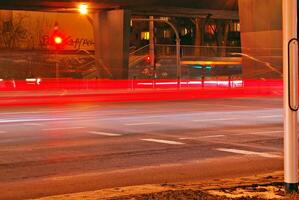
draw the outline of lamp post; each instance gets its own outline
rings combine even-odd
[[[284,92],[284,176],[285,188],[286,192],[298,192],[298,149],[297,122],[298,100],[298,51],[297,28],[297,0],[282,0],[283,22],[283,50]]]
[[[79,5],[78,8],[78,12],[82,15],[84,15],[92,26],[94,26],[94,22],[92,18],[90,17],[89,12],[89,8],[87,4],[83,3]]]

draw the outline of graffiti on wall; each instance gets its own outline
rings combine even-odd
[[[51,32],[53,32],[53,27],[55,27],[58,22],[50,17],[53,15],[46,13],[41,13],[35,17],[32,13],[28,12],[6,11],[5,15],[10,16],[5,18],[3,16],[3,11],[0,15],[0,49],[37,49],[35,50],[43,49],[52,49],[54,44],[51,44]],[[82,33],[79,29],[68,29],[69,32],[67,36],[64,37],[64,42],[65,44],[63,50],[77,50],[81,49],[90,50],[94,50],[94,41],[91,35],[86,37],[86,32]]]
[[[73,50],[83,49],[87,48],[90,49],[94,47],[94,41],[90,39],[84,38],[75,37],[71,36],[67,36],[65,39],[65,49],[75,49]],[[40,43],[40,45],[46,48],[51,46],[51,36],[49,35],[45,35],[41,38]]]

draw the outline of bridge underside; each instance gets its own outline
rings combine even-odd
[[[128,56],[129,48],[128,44],[130,27],[129,28],[130,16],[132,14],[166,16],[211,17],[225,19],[240,19],[241,27],[241,42],[244,56],[243,59],[243,73],[244,77],[259,77],[257,71],[263,73],[261,77],[267,77],[266,73],[271,77],[280,77],[280,72],[282,68],[281,37],[281,30],[282,26],[281,17],[281,0],[183,0],[137,0],[88,0],[89,6],[94,13],[93,20],[95,23],[94,30],[96,54],[108,67],[113,66],[111,70],[115,72],[114,77],[118,79],[127,78],[128,64]],[[77,5],[83,1],[63,0],[48,0],[44,1],[38,0],[10,0],[8,1],[0,1],[0,9],[4,9],[35,10],[53,12],[77,12]],[[116,24],[118,28],[116,30],[113,24]],[[258,58],[253,61],[250,57]],[[110,34],[112,30],[116,34]],[[274,69],[274,73],[268,73]],[[121,59],[115,60],[116,56]]]
[[[138,9],[146,10],[152,7],[169,8],[169,7],[186,8],[205,9],[228,10],[238,10],[238,5],[237,0],[183,0],[185,1],[179,0],[137,0],[139,1],[133,0],[89,0],[87,1],[92,9],[127,9],[131,10]],[[76,8],[78,4],[85,1],[63,0],[25,0],[11,0],[7,1],[0,1],[0,8],[11,9],[22,9],[31,10],[29,9],[38,10],[52,10],[54,9],[63,11],[67,10],[72,11]]]

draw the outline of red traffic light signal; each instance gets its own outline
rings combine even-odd
[[[56,49],[64,49],[67,44],[67,37],[65,37],[65,35],[60,32],[55,32],[55,34],[54,32],[50,38],[50,44]]]
[[[151,62],[151,57],[149,56],[146,57],[146,62],[149,63]]]
[[[59,30],[58,24],[56,21],[54,29],[50,37],[50,43],[56,50],[60,50],[64,48],[67,44],[67,39],[68,39],[64,33]]]
[[[63,41],[62,37],[58,36],[54,36],[54,42],[56,45],[60,45],[64,42]]]

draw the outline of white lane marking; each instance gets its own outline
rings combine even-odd
[[[185,143],[174,141],[167,140],[155,139],[140,139],[143,141],[153,142],[165,144],[176,145],[184,145]]]
[[[70,120],[75,118],[46,118],[42,119],[34,118],[32,119],[5,119],[1,120],[0,118],[0,123],[12,123],[27,122],[31,122],[46,121],[53,121],[66,120]]]
[[[206,136],[196,137],[192,137],[178,138],[181,140],[187,140],[198,139],[213,138],[223,137],[226,135],[209,135],[211,136]]]
[[[281,131],[268,131],[258,132],[248,133],[246,134],[251,134],[255,135],[256,133],[256,135],[263,134],[278,133],[283,133],[282,129]]]
[[[42,131],[49,131],[64,130],[79,129],[83,129],[85,127],[62,127],[60,128],[52,128],[42,129]]]
[[[242,106],[236,105],[222,104],[217,104],[217,106],[224,106],[236,108],[249,108],[249,106]],[[208,105],[211,106],[211,105],[212,104]]]
[[[1,115],[11,115],[26,114],[40,114],[51,113],[62,112],[66,112],[64,111],[56,110],[48,111],[44,110],[46,111],[36,111],[20,112],[0,112]]]
[[[253,132],[245,132],[243,131],[247,131],[245,130],[241,130],[241,129],[238,131],[242,131],[244,132],[245,133],[239,133],[235,134],[233,133],[229,135],[233,136],[246,135],[255,135],[268,136],[272,136],[271,134],[279,133],[283,133],[282,129],[281,131],[269,131]],[[276,136],[280,136],[276,134],[277,135],[272,135],[276,137]],[[234,131],[236,131],[235,129]]]
[[[217,119],[205,119],[191,120],[194,122],[205,122],[220,121],[235,120],[239,118],[219,118]]]
[[[251,151],[244,150],[234,149],[220,148],[215,149],[218,151],[233,153],[237,154],[250,155],[254,155],[262,157],[271,158],[280,158],[281,156],[268,153],[264,153]]]
[[[160,124],[160,122],[145,122],[141,123],[130,123],[124,124],[127,126],[136,126],[149,125]]]
[[[93,134],[104,136],[109,136],[113,137],[122,136],[121,134],[110,133],[104,132],[93,131],[89,131],[88,133]]]
[[[194,113],[180,113],[164,114],[148,116],[141,116],[123,117],[103,118],[98,120],[102,121],[113,120],[128,120],[128,118],[136,119],[140,120],[140,118],[145,119],[161,118],[178,117],[176,116],[183,117],[195,117],[199,116],[202,117],[202,116],[206,117],[217,114],[218,116],[220,115],[221,116],[226,114],[235,115],[241,115],[246,114],[246,116],[250,115],[254,115],[255,116],[261,114],[265,114],[265,112],[270,112],[271,110],[271,113],[278,112],[280,112],[280,109],[262,109],[262,108],[258,110],[242,111],[234,111],[226,112],[228,111],[214,112],[208,112],[204,111],[204,112],[199,111]]]
[[[42,126],[42,124],[36,123],[26,123],[22,125],[29,126]]]
[[[270,115],[266,116],[257,116],[257,118],[280,118],[283,116],[279,115]]]

